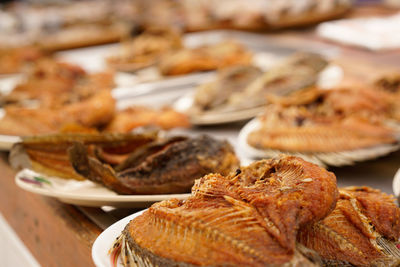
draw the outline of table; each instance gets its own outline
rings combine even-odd
[[[7,162],[7,153],[0,153],[0,211],[41,265],[46,266],[93,266],[91,258],[91,245],[102,230],[115,221],[135,211],[123,209],[113,210],[107,213],[100,209],[76,207],[64,204],[56,200],[35,195],[17,188],[14,182],[15,171],[11,169]],[[388,69],[400,69],[400,51],[377,53],[346,46],[338,46],[318,38],[313,32],[313,28],[298,30],[288,30],[283,32],[267,34],[272,38],[286,45],[292,45],[297,48],[306,47],[335,47],[339,50],[336,61],[346,67],[345,72],[356,78],[369,79]],[[380,189],[391,194],[391,184],[393,176],[400,165],[400,151],[389,156],[348,167],[330,169],[337,174],[339,186],[352,185],[369,185]],[[395,11],[377,6],[364,6],[346,15],[350,17],[369,16],[374,15],[391,14]],[[217,134],[222,135],[221,129],[209,128],[202,128],[199,130],[207,132],[213,131]],[[240,125],[232,125],[230,129],[240,129]]]

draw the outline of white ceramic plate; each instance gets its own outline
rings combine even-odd
[[[356,162],[374,159],[386,155],[399,149],[400,148],[400,144],[384,144],[374,147],[338,152],[316,153],[310,153],[290,152],[271,149],[257,149],[250,146],[247,142],[247,138],[250,133],[260,128],[262,124],[258,118],[255,118],[247,123],[240,131],[238,137],[238,148],[243,152],[245,157],[254,159],[271,158],[283,153],[295,156],[301,157],[306,160],[321,166],[340,166],[351,165]]]
[[[98,184],[92,182],[88,180],[82,181],[71,180],[54,177],[48,177],[27,169],[25,169],[16,174],[15,181],[18,186],[23,189],[30,192],[45,196],[57,198],[62,202],[69,204],[92,207],[108,206],[130,208],[141,208],[150,206],[152,203],[172,198],[185,199],[191,194],[173,194],[151,195],[119,195],[112,191]]]
[[[392,185],[394,194],[397,198],[400,196],[400,168],[399,168],[394,177]]]
[[[92,247],[92,258],[94,262],[97,267],[112,267],[110,256],[108,252],[116,238],[119,236],[127,224],[133,219],[138,216],[142,214],[145,210],[138,212],[124,218],[117,222],[113,224],[101,233],[95,241]],[[122,267],[120,260],[118,260],[117,267]]]

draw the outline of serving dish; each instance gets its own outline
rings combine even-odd
[[[111,266],[111,260],[110,256],[108,252],[113,241],[120,235],[122,231],[129,222],[130,221],[143,213],[145,210],[138,212],[128,216],[111,225],[104,231],[99,235],[93,244],[92,249],[92,258],[94,262],[97,267],[107,267]],[[117,267],[123,266],[118,262]]]
[[[70,204],[91,207],[112,206],[122,208],[141,208],[149,206],[153,203],[171,198],[185,199],[191,194],[174,194],[152,195],[118,195],[104,187],[87,180],[83,181],[70,180],[54,177],[47,177],[27,169],[25,169],[17,173],[15,180],[16,184],[21,188],[27,191],[44,196],[55,198],[65,203]]]
[[[398,198],[399,198],[400,194],[400,168],[399,168],[394,177],[392,184],[393,191],[395,196]]]
[[[269,158],[276,156],[283,153],[301,157],[308,161],[321,166],[340,166],[351,165],[358,161],[363,161],[381,157],[397,150],[400,148],[400,144],[385,144],[371,148],[365,148],[348,151],[324,153],[308,153],[292,152],[269,149],[262,150],[254,148],[247,143],[247,138],[249,134],[255,130],[260,128],[261,124],[259,118],[255,118],[248,122],[240,131],[238,137],[238,147],[243,152],[246,157],[254,159]]]

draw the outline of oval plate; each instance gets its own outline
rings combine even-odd
[[[31,170],[25,169],[16,174],[15,180],[16,184],[21,188],[27,191],[41,195],[56,198],[65,203],[82,206],[93,207],[110,206],[124,208],[142,208],[147,207],[156,202],[172,198],[185,199],[191,194],[173,194],[151,195],[119,195],[112,191],[100,185],[87,180],[81,181],[44,176]]]
[[[240,131],[238,137],[238,148],[243,152],[245,157],[253,159],[271,158],[279,155],[280,154],[286,154],[301,157],[305,160],[324,167],[329,166],[341,166],[352,165],[358,162],[374,159],[391,153],[399,149],[400,149],[400,143],[392,144],[384,144],[373,147],[362,148],[353,150],[334,152],[312,152],[308,153],[284,151],[273,149],[258,149],[251,146],[247,143],[247,138],[250,133],[260,128],[261,124],[259,118],[255,118],[248,122]]]
[[[92,247],[92,258],[94,262],[97,267],[112,267],[110,256],[108,252],[112,246],[112,245],[115,240],[121,233],[127,224],[133,219],[138,216],[142,214],[145,210],[138,212],[126,217],[115,223],[110,226],[99,235],[95,241]],[[118,259],[117,267],[123,267],[119,259]]]

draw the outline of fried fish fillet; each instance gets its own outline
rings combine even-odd
[[[307,247],[316,251],[323,259],[326,266],[400,266],[400,251],[398,247],[400,234],[400,210],[396,205],[392,196],[387,195],[377,190],[366,187],[349,187],[340,189],[340,196],[335,209],[329,216],[318,222],[307,226],[301,229],[298,236],[298,241]]]
[[[333,210],[338,196],[335,176],[324,169],[295,157],[283,156],[275,159],[258,161],[227,176],[216,174],[210,174],[196,181],[190,198],[184,202],[174,199],[157,203],[129,223],[114,245],[113,256],[121,252],[123,266],[315,266],[313,262],[300,253],[295,244],[298,229],[324,218]]]

